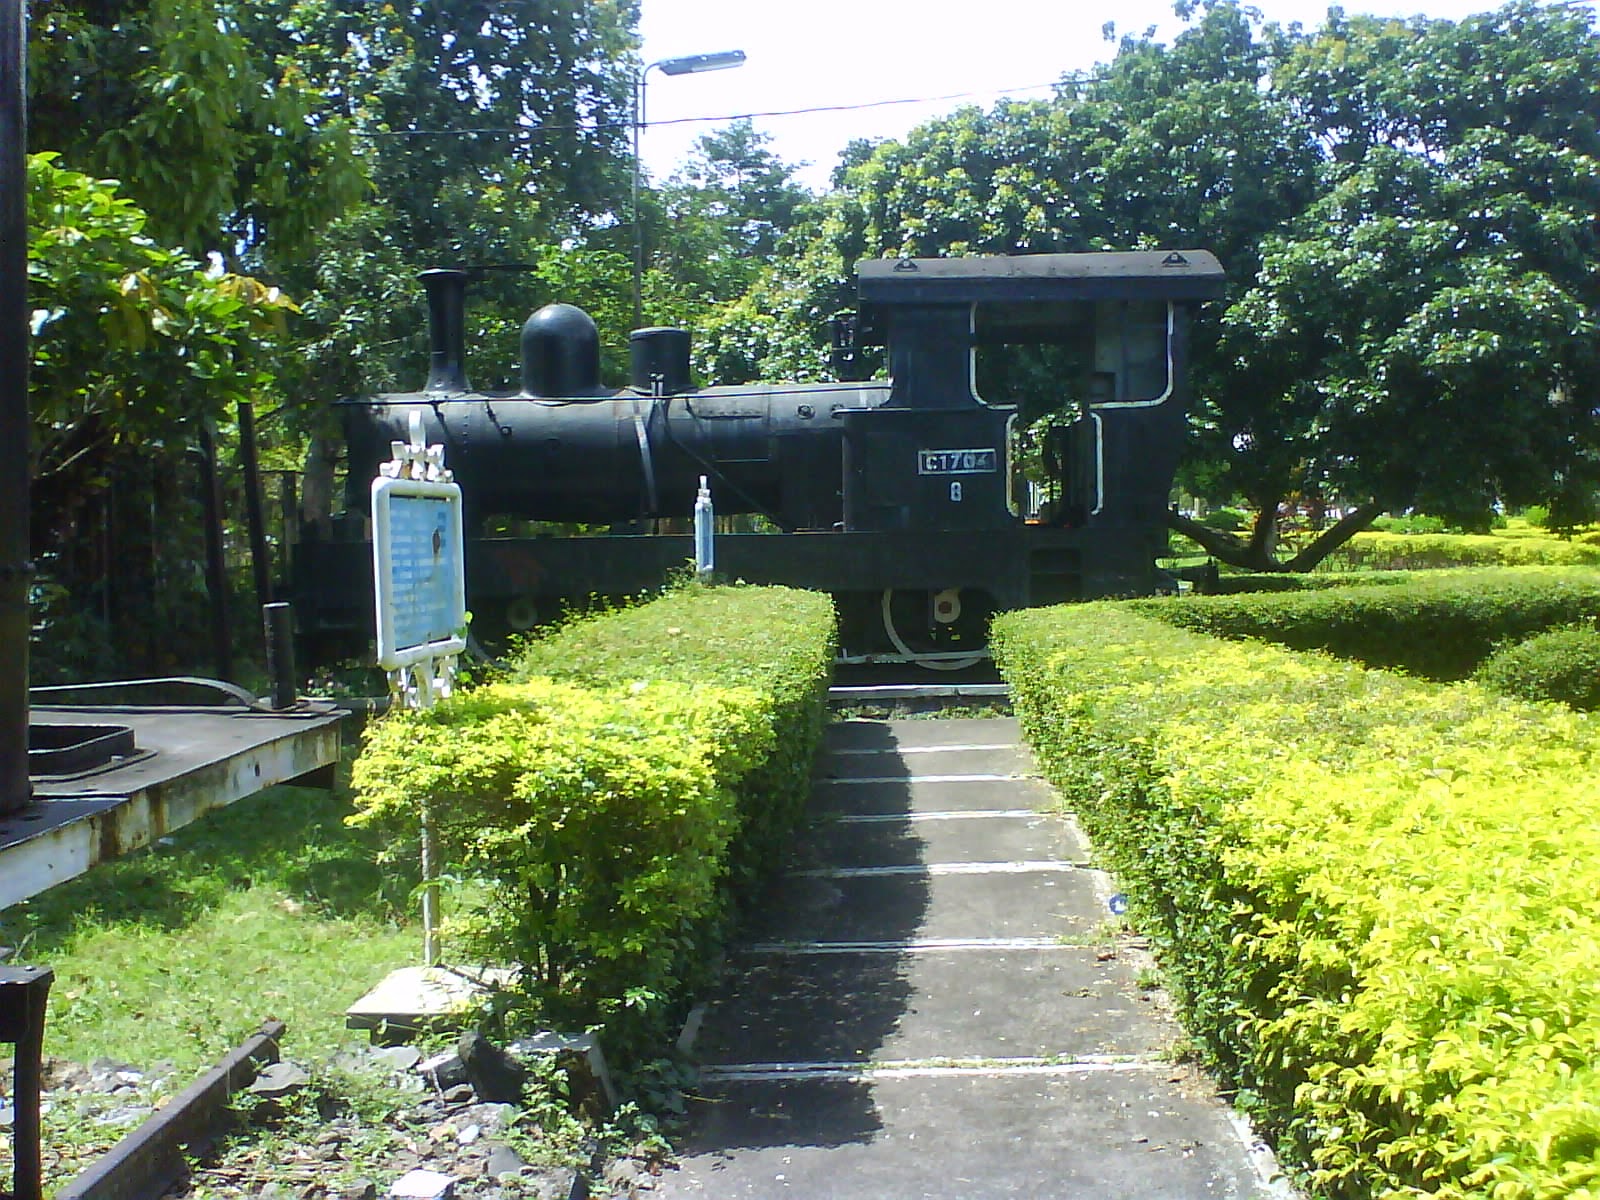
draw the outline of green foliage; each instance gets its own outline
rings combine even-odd
[[[812,196],[792,180],[795,168],[783,162],[767,145],[770,139],[745,117],[698,139],[684,168],[661,188],[658,199],[661,219],[647,241],[648,258],[655,270],[671,281],[672,289],[708,301],[733,301],[743,295],[795,226]]]
[[[256,256],[274,250],[282,259],[303,251],[319,227],[358,197],[364,184],[345,123],[329,113],[295,61],[272,53],[272,41],[257,37],[258,7],[231,0],[62,0],[39,7],[29,33],[30,145],[59,152],[74,167],[122,180],[131,198],[150,214],[152,233],[160,241],[198,255],[216,251],[232,262],[241,248]]]
[[[40,564],[41,676],[82,678],[91,672],[181,673],[195,668],[190,644],[174,645],[166,633],[199,620],[200,536],[188,457],[206,425],[230,422],[236,405],[267,390],[287,356],[286,323],[295,306],[281,291],[248,276],[203,269],[192,257],[152,240],[146,214],[113,183],[62,168],[53,152],[31,156],[28,171],[29,291],[32,319],[30,390],[32,494],[30,537]],[[104,557],[114,535],[115,567]]]
[[[1571,566],[1600,563],[1600,547],[1554,537],[1475,534],[1362,532],[1355,535],[1326,561],[1330,567],[1375,570],[1405,570],[1481,566]]]
[[[495,684],[458,694],[426,711],[396,713],[371,727],[353,774],[363,821],[416,821],[419,801],[429,803],[444,857],[453,869],[487,881],[463,929],[465,949],[487,961],[515,961],[523,988],[547,1019],[603,1020],[630,992],[665,993],[687,947],[686,934],[714,913],[719,873],[736,826],[734,784],[763,758],[773,740],[755,692],[655,682],[591,689],[549,681]]]
[[[707,586],[692,582],[670,589],[651,603],[577,622],[524,646],[514,659],[512,679],[528,679],[543,675],[591,685],[625,684],[642,679],[666,680],[693,687],[714,679],[718,685],[745,687],[767,698],[767,719],[777,738],[767,758],[740,786],[740,832],[731,852],[729,874],[736,891],[743,893],[778,862],[803,812],[809,792],[810,767],[826,716],[826,688],[832,672],[835,621],[830,600],[823,595],[780,587]]]
[[[1414,535],[1421,534],[1441,534],[1447,532],[1445,523],[1442,518],[1426,514],[1408,514],[1400,517],[1382,516],[1374,519],[1368,529],[1373,532]]]
[[[271,377],[273,348],[286,334],[285,316],[295,308],[283,293],[246,276],[202,271],[193,258],[154,243],[147,234],[145,213],[121,193],[116,183],[61,168],[52,152],[28,159],[29,287],[33,331],[30,394],[35,424],[34,475],[46,483],[98,444],[152,447],[172,442],[187,444],[184,427],[228,413],[233,402],[249,398]]]
[[[1396,583],[1354,585],[1272,595],[1198,596],[1132,601],[1129,606],[1172,625],[1220,637],[1271,641],[1297,650],[1320,650],[1374,667],[1395,668],[1436,680],[1464,680],[1497,645],[1551,628],[1600,617],[1600,575],[1589,569],[1511,568],[1495,571],[1427,572]]]
[[[1474,680],[1488,689],[1529,700],[1556,700],[1586,712],[1600,708],[1600,631],[1591,625],[1549,631],[1500,648],[1483,661],[1474,675]]]
[[[468,914],[456,923],[467,947],[489,961],[518,967],[521,991],[542,1020],[602,1024],[625,1055],[647,1049],[641,1039],[659,1035],[662,1016],[703,966],[707,946],[719,933],[731,891],[778,851],[798,815],[822,721],[833,647],[833,615],[827,597],[777,588],[718,588],[688,585],[646,604],[579,620],[521,650],[507,680],[461,693],[423,712],[397,713],[371,727],[353,775],[362,821],[415,829],[421,803],[429,805],[451,872],[475,883],[462,891]]]
[[[526,266],[531,272],[490,271],[473,283],[468,321],[468,378],[481,390],[515,379],[517,332],[530,311],[553,299],[583,305],[601,325],[609,378],[620,380],[628,325],[630,223],[622,219],[632,163],[628,151],[636,3],[557,4],[546,0],[514,0],[487,6],[440,3],[335,5],[324,0],[262,0],[253,9],[251,31],[261,47],[313,90],[326,117],[350,128],[372,186],[362,202],[326,224],[311,253],[277,264],[305,308],[313,350],[293,391],[320,402],[298,417],[318,434],[333,434],[323,404],[342,395],[418,385],[426,369],[424,307],[415,274],[426,267]]]
[[[1199,519],[1201,523],[1212,528],[1232,532],[1237,532],[1247,529],[1251,522],[1248,515],[1236,509],[1224,507],[1212,510]]]
[[[431,255],[454,249],[465,263],[520,261],[497,256],[492,248],[498,232],[483,201],[497,189],[513,210],[506,224],[540,228],[548,241],[608,223],[626,189],[637,5],[629,0],[577,4],[532,0],[466,5],[427,0],[412,4],[337,5],[323,0],[259,0],[250,30],[276,59],[292,67],[318,93],[324,111],[347,123],[365,150],[375,190],[396,216],[394,235],[401,244]]]
[[[1593,381],[1596,232],[1588,218],[1600,196],[1595,94],[1577,82],[1600,69],[1600,45],[1587,14],[1520,1],[1457,23],[1419,18],[1405,22],[1332,13],[1322,30],[1287,44],[1272,81],[1327,142],[1330,154],[1315,203],[1261,243],[1261,271],[1224,317],[1220,348],[1230,388],[1209,398],[1208,453],[1227,467],[1221,479],[1263,504],[1297,488],[1369,497],[1391,507],[1419,506],[1460,524],[1481,521],[1497,499],[1514,504],[1549,502],[1568,520],[1582,512],[1595,479],[1589,431]],[[1270,472],[1253,469],[1270,455],[1277,461]]]
[[[1600,1139],[1594,1099],[1599,1089],[1600,994],[1591,986],[1600,820],[1591,766],[1600,735],[1585,716],[1493,698],[1472,685],[1437,686],[1252,642],[1220,642],[1151,620],[1125,605],[1099,604],[1004,614],[991,637],[1025,732],[1044,770],[1079,814],[1153,939],[1192,1033],[1322,1195],[1344,1199],[1411,1196],[1516,1200],[1583,1194],[1600,1182]]]
[[[1348,17],[1335,9],[1317,30],[1273,26],[1247,5],[1224,0],[1181,6],[1194,23],[1166,47],[1149,38],[1122,38],[1113,61],[1091,75],[1064,78],[1054,99],[964,108],[914,129],[903,141],[851,146],[812,222],[811,244],[772,267],[756,310],[719,313],[707,359],[769,377],[817,361],[825,319],[847,304],[852,266],[859,257],[1034,253],[1197,245],[1215,250],[1230,275],[1227,301],[1201,312],[1192,340],[1196,402],[1183,476],[1189,489],[1211,501],[1242,499],[1265,518],[1257,538],[1216,538],[1216,556],[1248,570],[1280,570],[1276,526],[1294,496],[1322,503],[1338,496],[1360,512],[1420,506],[1466,528],[1489,527],[1494,503],[1548,503],[1563,526],[1582,520],[1600,475],[1595,428],[1600,234],[1590,217],[1600,203],[1600,98],[1580,81],[1600,75],[1600,43],[1586,9],[1521,0],[1461,21]],[[1047,351],[1012,379],[1030,417],[1062,404]],[[1353,528],[1337,525],[1292,568],[1303,571]]]
[[[1314,574],[1266,573],[1236,573],[1222,574],[1215,584],[1208,585],[1204,594],[1219,595],[1236,595],[1309,591],[1356,586],[1397,586],[1413,581],[1414,575],[1410,572],[1395,570],[1357,570],[1341,572]]]

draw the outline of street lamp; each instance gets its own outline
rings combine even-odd
[[[633,158],[631,202],[631,221],[633,228],[633,324],[635,328],[642,326],[643,243],[639,204],[639,193],[642,170],[641,145],[641,131],[644,126],[646,78],[650,70],[658,69],[666,76],[676,76],[736,68],[744,64],[746,55],[743,49],[670,58],[650,63],[641,70],[634,80]]]

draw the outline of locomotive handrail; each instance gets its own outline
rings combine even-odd
[[[633,409],[633,421],[640,452],[641,464],[646,490],[646,499],[649,512],[658,512],[660,507],[654,465],[646,421],[641,412],[641,398],[635,398]],[[649,409],[654,410],[657,401],[652,398]]]

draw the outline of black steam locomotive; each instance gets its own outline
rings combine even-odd
[[[838,600],[845,657],[955,665],[983,652],[988,616],[1000,609],[1157,590],[1168,497],[1185,429],[1187,332],[1192,307],[1222,294],[1223,273],[1211,253],[1189,250],[865,261],[858,264],[859,312],[834,324],[836,383],[694,387],[687,331],[665,327],[631,333],[631,384],[619,390],[602,385],[597,327],[580,309],[556,303],[534,313],[522,330],[520,390],[475,393],[463,373],[465,271],[425,272],[432,338],[428,380],[421,391],[340,401],[348,448],[347,513],[333,538],[304,537],[294,560],[301,631],[314,641],[372,631],[370,556],[361,549],[368,483],[419,413],[428,443],[440,443],[466,499],[468,596],[476,630],[525,630],[569,601],[652,589],[693,556],[687,524],[702,476],[708,480],[719,519],[760,531],[719,533],[714,547],[719,575],[830,591]],[[503,529],[506,518],[609,528],[579,536],[474,536],[490,518]],[[880,346],[887,379],[865,380]],[[1027,391],[1031,412],[999,400]],[[1012,348],[1033,347],[1019,366]],[[1053,396],[1040,408],[1040,379]]]

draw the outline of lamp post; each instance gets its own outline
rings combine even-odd
[[[650,63],[641,70],[634,80],[633,161],[631,200],[631,221],[633,228],[633,324],[635,328],[642,325],[643,238],[640,217],[639,194],[642,171],[641,132],[645,122],[646,75],[653,69],[659,69],[664,75],[675,76],[736,68],[744,64],[747,58],[743,49],[663,59]]]

